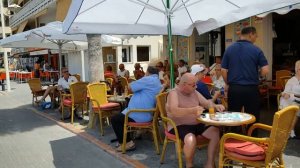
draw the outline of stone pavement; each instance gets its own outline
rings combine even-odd
[[[27,83],[17,84],[12,81],[13,92],[0,92],[0,163],[4,163],[5,167],[105,167],[109,166],[120,167],[134,166],[132,167],[155,167],[170,168],[177,167],[177,160],[173,145],[167,146],[167,150],[165,158],[165,164],[160,165],[159,161],[160,155],[156,155],[153,142],[151,140],[151,134],[144,135],[141,140],[135,140],[137,150],[128,152],[124,155],[116,152],[114,148],[115,143],[110,143],[110,140],[116,138],[111,127],[105,127],[105,136],[99,136],[98,128],[92,129],[85,128],[89,118],[85,116],[83,121],[75,121],[74,125],[69,124],[69,120],[63,122],[59,121],[60,115],[52,109],[48,110],[43,110],[37,107],[31,106],[31,94]],[[287,168],[296,168],[300,167],[299,152],[300,146],[299,144],[300,140],[289,140],[287,147],[284,153],[284,159]],[[276,110],[276,99],[272,100],[273,107],[269,110],[261,110],[265,114],[262,118],[263,123],[271,124],[272,120],[272,116]],[[206,149],[196,150],[195,163],[195,167],[202,167],[206,159]],[[300,122],[298,122],[296,133],[300,134]],[[20,160],[13,160],[17,157]],[[26,157],[29,155],[35,157]],[[101,164],[109,164],[107,166]],[[19,166],[24,164],[26,166]]]
[[[0,94],[0,168],[49,168],[54,167],[65,168],[74,167],[72,168],[91,167],[131,167],[131,166],[117,159],[94,144],[71,132],[57,125],[55,122],[48,119],[37,114],[31,105],[31,97],[26,84],[20,84],[16,85],[13,85],[14,89],[13,92]]]

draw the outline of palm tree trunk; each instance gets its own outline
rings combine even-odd
[[[103,61],[102,50],[101,39],[101,35],[97,34],[87,34],[88,46],[89,64],[89,70],[90,82],[99,82],[100,80],[104,80],[104,74]]]
[[[89,63],[89,79],[90,83],[95,82],[99,82],[100,80],[104,80],[104,74],[103,61],[102,50],[101,39],[101,35],[95,34],[87,34],[88,47]],[[90,119],[88,124],[90,129],[93,125],[92,118],[93,117],[91,112],[90,111],[89,116]]]

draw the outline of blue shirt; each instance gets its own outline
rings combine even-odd
[[[156,95],[160,92],[161,88],[161,83],[159,79],[158,75],[154,74],[155,75],[146,76],[138,80],[131,83],[130,87],[133,93],[133,95],[130,100],[127,108],[122,111],[124,115],[131,109],[151,109],[156,107]],[[128,116],[136,122],[148,122],[152,120],[152,113],[148,112],[150,113],[132,113]]]
[[[197,81],[196,86],[197,84],[197,86],[196,90],[201,94],[207,99],[212,99],[211,95],[206,84],[201,81]]]
[[[240,40],[228,47],[225,52],[223,57],[221,67],[228,70],[227,77],[228,84],[249,85],[258,85],[259,83],[259,75],[258,71],[259,67],[262,67],[268,65],[268,63],[262,51],[258,47],[254,45],[249,41],[244,40]]]

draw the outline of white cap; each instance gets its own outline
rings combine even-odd
[[[192,65],[191,69],[191,73],[194,75],[195,75],[199,72],[201,72],[205,70],[205,68],[199,64],[195,64],[197,65]]]

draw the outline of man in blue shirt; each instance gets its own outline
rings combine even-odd
[[[213,101],[211,102],[215,102],[219,96],[220,95],[218,91],[218,93],[213,95],[213,98],[209,90],[207,84],[205,84],[202,80],[206,73],[206,70],[204,66],[200,64],[196,64],[191,67],[191,73],[196,76],[197,80],[198,80],[196,84],[197,88],[195,89],[207,99]]]
[[[156,107],[156,95],[160,92],[161,88],[161,83],[158,76],[158,69],[152,66],[148,66],[148,68],[145,76],[138,80],[131,83],[128,89],[129,89],[134,93],[130,100],[127,108],[122,111],[123,112],[112,117],[111,122],[112,122],[112,126],[117,137],[119,144],[123,144],[123,131],[125,116],[128,111],[132,109],[151,109]],[[152,113],[130,113],[128,120],[130,122],[148,122],[152,120]],[[135,148],[135,144],[133,142],[128,135],[127,139],[126,150],[132,150]],[[117,151],[121,151],[121,146],[117,147]]]
[[[222,75],[226,85],[225,89],[229,88],[228,89],[228,111],[241,111],[242,107],[244,107],[245,112],[251,113],[255,115],[257,121],[259,121],[260,102],[259,99],[260,98],[258,84],[259,86],[259,75],[264,76],[269,73],[269,68],[268,63],[261,49],[253,44],[256,40],[257,36],[256,29],[253,27],[246,27],[242,29],[241,34],[240,40],[239,40],[227,48],[224,54],[222,62]],[[260,74],[258,73],[260,68]]]

